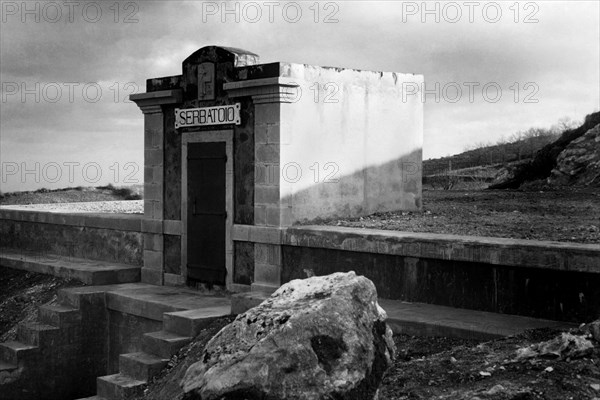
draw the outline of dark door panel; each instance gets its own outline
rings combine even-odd
[[[188,260],[187,265],[188,279],[199,282],[224,285],[226,276],[225,255],[225,247],[226,207],[225,194],[226,188],[225,171],[227,158],[224,142],[209,143],[188,143],[188,240]]]

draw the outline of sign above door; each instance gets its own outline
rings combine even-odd
[[[199,108],[175,109],[175,128],[202,126],[210,126],[228,124],[241,125],[240,110],[241,106],[239,102],[235,104],[231,105]]]

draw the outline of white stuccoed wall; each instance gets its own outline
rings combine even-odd
[[[423,139],[423,106],[419,95],[402,96],[407,83],[420,88],[424,78],[420,75],[355,70],[282,63],[280,75],[299,85],[296,102],[281,105],[280,134],[281,145],[280,164],[282,171],[280,193],[283,204],[292,208],[292,223],[321,217],[366,215],[377,211],[416,210],[421,208],[421,158]],[[321,89],[317,100],[315,97],[315,82]],[[315,162],[319,164],[318,177],[315,173]],[[326,182],[326,176],[334,178]],[[330,83],[328,91],[323,88]],[[324,99],[329,94],[329,103]],[[296,176],[299,170],[302,176]]]

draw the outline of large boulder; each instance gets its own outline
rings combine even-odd
[[[258,306],[240,315],[220,332],[207,344],[201,361],[190,366],[181,384],[189,399],[214,400],[285,400],[289,399],[318,400],[361,400],[374,399],[385,370],[391,365],[395,351],[391,329],[385,324],[386,313],[378,304],[375,285],[366,278],[351,272],[292,281],[282,286],[269,298]]]

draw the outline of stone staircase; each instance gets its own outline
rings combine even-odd
[[[16,340],[0,343],[0,392],[7,396],[18,396],[18,398],[37,398],[35,392],[40,393],[44,392],[44,382],[39,381],[36,389],[29,395],[19,387],[18,382],[36,377],[43,376],[48,368],[63,371],[66,377],[70,372],[69,357],[63,353],[70,347],[75,350],[75,342],[79,332],[81,320],[81,315],[78,309],[65,304],[58,304],[54,305],[43,305],[38,308],[38,321],[21,323],[18,327]],[[69,396],[68,392],[63,394]],[[16,384],[11,386],[11,382]]]
[[[69,330],[77,326],[80,321],[80,315],[78,310],[64,305],[41,305],[38,310],[38,322],[30,322],[19,324],[17,332],[17,340],[3,343],[0,343],[0,359],[4,366],[3,370],[13,370],[18,368],[25,360],[34,359],[39,355],[41,347],[45,347],[56,346],[69,338]]]
[[[155,332],[145,333],[142,338],[142,351],[119,355],[119,373],[100,377],[97,378],[97,395],[79,400],[123,400],[141,394],[153,377],[157,375],[166,365],[171,357],[187,344],[205,327],[213,320],[231,314],[220,307],[212,307],[210,308],[163,313],[163,330]]]
[[[88,399],[126,399],[142,392],[150,380],[164,368],[171,357],[187,344],[213,320],[231,314],[231,306],[228,298],[206,296],[181,288],[171,288],[138,283],[112,285],[75,287],[59,290],[57,304],[39,306],[37,321],[22,323],[18,327],[16,340],[0,344],[0,399],[39,400],[64,400],[80,398],[84,395],[88,395],[95,384],[97,395]],[[109,341],[121,339],[108,333],[116,326],[111,318],[118,318],[120,314],[137,321],[153,321],[145,327],[136,323],[135,352],[111,353]],[[105,376],[117,367],[118,373]]]

